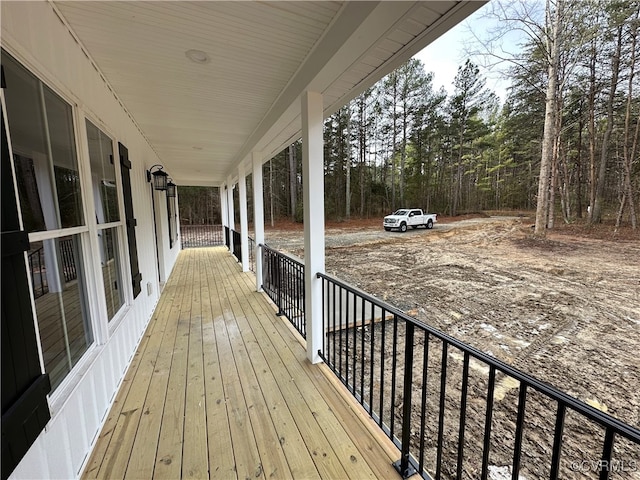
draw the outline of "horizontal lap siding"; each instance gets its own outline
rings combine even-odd
[[[142,276],[142,292],[128,309],[109,338],[101,345],[95,345],[77,367],[85,372],[70,384],[74,386],[53,395],[52,416],[46,431],[42,433],[13,473],[13,478],[73,478],[77,476],[92,447],[113,398],[158,299],[157,279],[150,194],[145,177],[145,166],[161,163],[127,113],[122,107],[48,2],[2,2],[0,6],[2,22],[2,46],[36,75],[73,105],[79,107],[91,120],[100,122],[107,133],[127,146],[132,163],[131,178],[134,209],[138,223],[137,230],[139,263]],[[169,274],[179,250],[175,247],[164,255],[165,273]],[[147,281],[152,283],[151,294],[147,295]],[[73,122],[85,121],[75,116]],[[87,147],[79,144],[80,153]]]

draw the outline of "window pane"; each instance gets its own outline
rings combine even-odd
[[[27,232],[46,230],[44,214],[40,197],[40,191],[36,177],[36,171],[33,159],[14,154],[14,163],[16,171],[16,177],[24,227]]]
[[[99,231],[98,234],[101,251],[101,263],[104,286],[104,290],[107,306],[108,318],[110,321],[124,303],[124,296],[122,288],[122,278],[120,264],[118,236],[118,228],[110,228]]]
[[[53,162],[61,224],[62,228],[78,226],[83,224],[82,202],[73,127],[72,111],[71,107],[45,85],[43,89],[51,154]]]
[[[2,50],[2,58],[7,86],[5,93],[8,121],[14,156],[19,195],[25,228],[28,232],[63,228],[83,225],[82,203],[73,128],[72,110],[70,106]]]
[[[93,334],[88,313],[85,288],[85,280],[81,260],[81,243],[79,234],[38,242],[32,242],[29,254],[29,261],[36,308],[36,313],[46,372],[50,375],[52,390],[58,386],[93,342]]]
[[[96,210],[97,223],[109,223],[119,221],[119,215],[115,166],[113,162],[113,149],[112,140],[92,123],[88,121],[86,121],[91,168],[93,193]]]

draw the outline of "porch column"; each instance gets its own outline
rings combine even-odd
[[[233,195],[233,191],[234,185],[230,176],[227,181],[227,203],[228,221],[228,227],[235,230],[235,216]]]
[[[227,216],[226,193],[226,184],[224,184],[219,187],[220,202],[221,216],[221,223],[223,227],[228,226]]]
[[[245,170],[244,164],[238,167],[238,174],[240,219],[241,245],[242,258],[241,259],[242,271],[245,272],[249,271],[248,232],[247,209],[246,183]]]
[[[323,100],[320,92],[303,92],[301,99],[303,174],[304,235],[305,293],[306,327],[307,357],[313,364],[321,361],[318,352],[322,345],[323,334],[322,299],[322,281],[315,276],[319,272],[325,272],[324,194],[323,141]]]
[[[252,176],[253,187],[254,217],[255,249],[254,253],[256,273],[256,291],[262,291],[262,281],[263,277],[262,270],[262,258],[260,245],[264,243],[264,215],[263,192],[262,152],[252,152],[252,165],[253,169]]]
[[[227,179],[227,198],[228,226],[231,230],[235,230],[235,217],[233,195],[233,183],[230,175]],[[229,240],[229,247],[231,252],[233,252],[233,235],[230,231]]]

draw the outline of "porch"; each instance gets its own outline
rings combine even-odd
[[[183,250],[159,300],[156,310],[120,388],[84,472],[83,478],[394,478],[398,475],[392,464],[401,454],[370,419],[324,365],[311,365],[306,358],[305,349],[299,337],[286,320],[280,318],[264,295],[256,292],[254,277],[243,272],[225,247]]]

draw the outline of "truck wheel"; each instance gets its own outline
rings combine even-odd
[[[406,223],[402,222],[400,227],[400,231],[404,233],[405,232],[407,231],[407,227]]]
[[[389,227],[384,227],[384,230],[387,231],[391,231],[391,228]]]
[[[429,219],[426,225],[427,230],[428,229],[432,229],[433,227],[433,221],[430,219]]]

